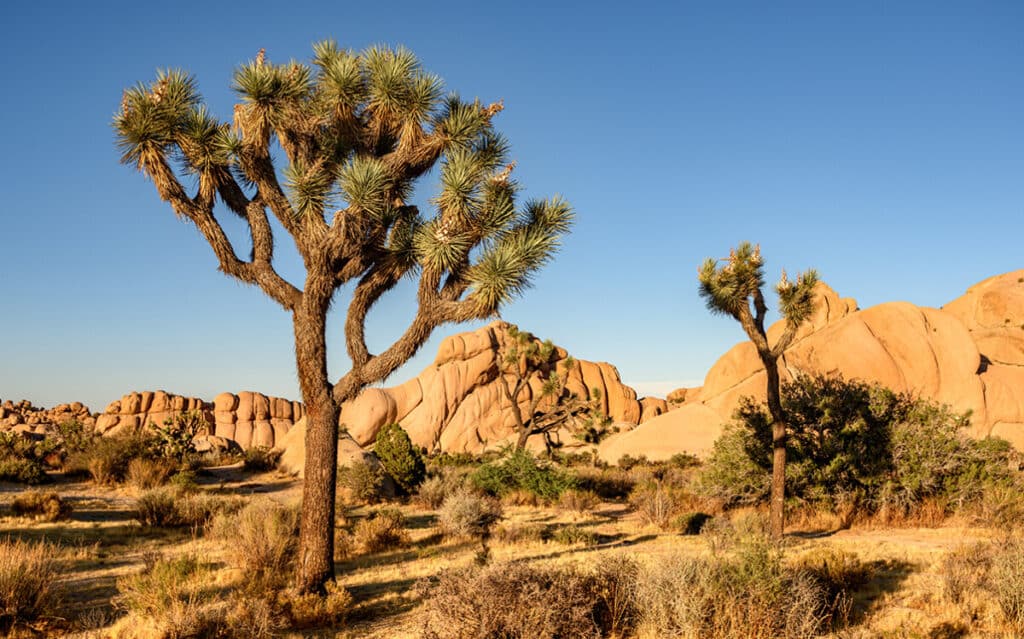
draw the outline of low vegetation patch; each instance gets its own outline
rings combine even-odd
[[[11,509],[14,515],[22,517],[32,517],[44,521],[51,522],[59,520],[68,519],[73,509],[70,503],[63,500],[56,492],[32,491],[16,496],[12,502]]]
[[[19,624],[32,622],[43,617],[58,613],[62,593],[58,584],[59,576],[56,561],[57,547],[47,543],[33,543],[0,539],[0,631],[7,632]]]
[[[354,538],[357,545],[366,553],[377,553],[401,547],[409,542],[409,536],[405,528],[405,519],[400,510],[396,508],[385,508],[373,512],[365,518],[357,522],[354,531]]]
[[[525,491],[544,501],[555,502],[565,490],[576,487],[576,480],[573,475],[549,463],[541,462],[526,450],[512,450],[500,459],[481,466],[468,477],[474,486],[491,495],[502,497],[514,491]]]

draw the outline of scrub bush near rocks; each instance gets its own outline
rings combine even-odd
[[[426,476],[426,467],[422,454],[412,443],[407,433],[396,423],[390,423],[385,425],[378,431],[375,442],[374,453],[379,459],[384,471],[391,477],[405,494],[412,494],[424,480]]]
[[[556,501],[565,490],[576,487],[576,480],[574,476],[552,465],[538,460],[526,450],[512,450],[498,460],[482,465],[468,477],[472,485],[489,494],[500,497],[517,490],[526,491],[545,501]]]

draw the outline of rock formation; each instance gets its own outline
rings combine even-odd
[[[199,411],[209,426],[211,434],[235,442],[244,449],[254,446],[276,447],[295,422],[303,416],[303,408],[300,403],[247,391],[236,394],[222,393],[211,403],[195,397],[183,397],[160,390],[130,393],[111,403],[96,421],[96,428],[102,434],[108,435],[133,431],[151,424],[162,425],[165,420],[181,412]]]
[[[67,421],[76,420],[88,427],[94,426],[96,419],[91,413],[88,407],[79,402],[61,404],[49,409],[45,409],[33,406],[27,399],[16,402],[8,400],[0,404],[0,431],[10,430],[40,434],[46,434],[57,425]]]
[[[846,378],[877,382],[896,391],[907,392],[948,405],[959,411],[971,410],[973,436],[999,435],[1024,450],[1024,269],[983,281],[942,309],[920,307],[904,302],[888,302],[858,312],[855,300],[839,297],[828,285],[819,284],[819,301],[813,320],[802,328],[795,342],[780,359],[780,373],[784,382],[802,373],[840,374]],[[765,375],[752,343],[743,342],[733,347],[710,368],[703,386],[671,393],[680,406],[629,432],[613,436],[601,445],[601,458],[614,462],[623,454],[644,454],[653,459],[665,458],[677,452],[706,454],[743,396],[765,399]],[[769,328],[769,342],[776,338],[784,327],[779,323]]]
[[[508,338],[508,322],[496,321],[478,330],[450,336],[441,343],[435,361],[416,377],[401,385],[390,388],[368,388],[354,400],[343,405],[340,420],[351,440],[359,446],[367,446],[373,442],[380,427],[389,422],[399,422],[408,433],[414,444],[430,451],[477,452],[514,440],[515,428],[513,418],[503,407],[505,400],[500,388],[498,354]],[[596,389],[601,397],[600,408],[622,431],[664,413],[668,408],[665,400],[654,398],[638,399],[635,390],[621,382],[618,372],[611,364],[577,360],[577,365],[571,372],[567,381],[567,390],[581,395]],[[301,459],[303,438],[293,432],[284,451],[288,458]],[[568,432],[556,432],[556,439],[568,446],[576,443]],[[540,384],[536,383],[522,397],[524,408]],[[568,356],[564,349],[557,349],[557,359],[563,359]],[[541,446],[541,438],[533,437],[530,445]]]

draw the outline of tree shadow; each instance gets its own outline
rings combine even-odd
[[[870,576],[866,583],[853,594],[853,604],[850,612],[851,622],[858,622],[862,621],[882,604],[885,596],[897,592],[903,584],[919,567],[915,564],[906,560],[896,559],[881,559],[869,563]]]

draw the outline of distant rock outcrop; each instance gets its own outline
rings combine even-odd
[[[88,407],[79,402],[61,404],[49,409],[36,407],[28,400],[13,401],[8,400],[0,404],[0,431],[14,431],[44,435],[51,431],[56,425],[69,421],[75,420],[87,427],[93,427],[96,419],[91,413]]]
[[[448,337],[440,345],[434,362],[416,377],[401,385],[390,388],[368,388],[355,399],[342,406],[340,420],[352,442],[360,446],[367,446],[373,442],[378,430],[386,423],[397,422],[406,430],[414,444],[430,451],[477,452],[514,440],[515,426],[500,389],[498,354],[508,338],[508,322],[496,321],[481,329]],[[599,409],[621,427],[628,428],[664,413],[669,407],[661,398],[638,398],[635,390],[623,384],[616,369],[611,364],[577,360],[577,365],[571,372],[567,381],[568,391],[582,395],[596,389],[601,397]],[[284,454],[290,459],[302,459],[303,438],[292,432]],[[568,432],[555,433],[555,439],[566,445],[577,444]],[[539,386],[537,381],[522,398],[524,407]],[[562,359],[568,356],[564,349],[558,349],[557,358]],[[533,446],[542,446],[539,436],[530,440]]]
[[[276,447],[303,413],[302,404],[245,390],[237,394],[221,393],[211,403],[199,398],[181,396],[159,390],[155,391],[132,392],[111,403],[96,421],[96,430],[102,434],[109,435],[134,431],[152,424],[161,425],[169,418],[183,412],[199,411],[207,423],[212,435],[236,442],[243,450],[255,446]]]
[[[855,300],[839,297],[829,286],[819,283],[816,313],[779,361],[783,382],[803,373],[841,374],[844,378],[865,380],[946,404],[959,411],[972,410],[972,434],[979,437],[998,434],[1024,449],[1024,271],[1018,271],[983,281],[941,310],[900,302],[884,303],[858,312]],[[752,343],[742,342],[732,348],[708,371],[703,387],[672,392],[671,396],[682,405],[629,432],[612,436],[601,445],[601,458],[614,462],[623,454],[646,454],[650,459],[665,458],[677,452],[706,454],[743,396],[765,399],[765,374]],[[769,341],[776,339],[783,329],[781,322],[769,328]]]

